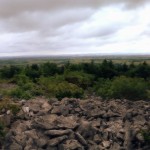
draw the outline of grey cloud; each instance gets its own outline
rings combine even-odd
[[[78,10],[72,9],[73,10],[69,9],[70,10],[66,10],[54,12],[45,12],[39,13],[41,12],[36,12],[32,13],[26,12],[22,14],[17,15],[14,17],[8,18],[0,22],[1,26],[1,30],[5,30],[9,32],[23,32],[35,30],[42,30],[42,34],[46,29],[46,33],[50,32],[50,33],[56,29],[67,24],[71,24],[73,23],[82,21],[87,19],[93,12],[93,10],[89,9],[76,9]]]
[[[7,51],[8,53],[15,52],[18,54],[41,54],[39,53],[71,52],[71,50],[80,52],[82,48],[82,50],[91,49],[94,47],[99,47],[103,45],[116,42],[114,38],[115,34],[121,29],[130,24],[128,21],[122,23],[113,21],[107,25],[98,26],[97,24],[98,18],[92,22],[91,17],[96,13],[101,11],[101,9],[111,5],[115,7],[121,4],[127,9],[122,11],[128,11],[128,9],[138,8],[139,6],[143,6],[150,0],[0,0],[0,34],[1,41],[0,46],[0,53]],[[1,38],[3,33],[8,36]],[[95,26],[90,26],[90,23],[95,23]],[[11,35],[11,40],[5,40],[10,38],[10,33]],[[89,27],[85,28],[84,29],[84,25]]]
[[[45,1],[41,0],[0,0],[0,17],[6,18],[7,17],[11,17],[24,12],[41,11],[48,11],[64,9],[72,8],[70,9],[79,8],[89,7],[92,8],[97,8],[101,6],[107,5],[124,3],[125,4],[129,7],[134,6],[134,7],[138,5],[144,4],[145,2],[149,2],[149,0],[43,0]]]

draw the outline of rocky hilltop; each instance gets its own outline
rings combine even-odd
[[[133,102],[126,100],[114,100],[104,101],[97,98],[92,98],[87,100],[83,100],[70,98],[65,98],[58,102],[56,99],[47,100],[43,98],[37,98],[32,100],[20,102],[21,109],[17,115],[10,120],[10,124],[8,125],[10,129],[5,138],[4,150],[103,150],[107,149],[112,150],[148,150],[150,149],[148,141],[144,138],[143,133],[145,132],[149,132],[150,128],[150,102],[140,101]],[[5,117],[11,114],[7,113]]]

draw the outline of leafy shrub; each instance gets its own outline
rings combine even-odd
[[[147,92],[148,88],[147,84],[143,79],[139,78],[130,78],[122,76],[120,77],[118,77],[111,81],[112,80],[106,80],[103,84],[103,86],[101,83],[97,91],[98,95],[102,96],[104,98],[124,98],[133,100],[144,99],[148,98]]]
[[[17,87],[17,88],[12,90],[9,95],[15,98],[24,99],[28,99],[32,98],[32,94],[30,92],[32,91],[25,91],[19,87]]]
[[[55,90],[56,96],[58,99],[61,99],[65,97],[69,97],[82,98],[83,94],[83,90],[77,86],[71,83],[63,82],[59,84],[58,84],[56,88],[55,87],[56,92]]]
[[[110,87],[112,83],[111,84],[111,80],[107,79],[100,78],[94,88],[97,94],[105,99],[110,98],[112,94],[111,93]]]
[[[57,76],[49,78],[44,78],[44,77],[40,79],[39,83],[41,84],[39,85],[43,87],[43,92],[44,90],[45,94],[51,97],[57,97],[59,99],[66,97],[70,97],[81,98],[83,95],[83,90],[76,85],[71,83],[69,83],[65,81],[64,81],[62,76]]]
[[[29,78],[30,77],[28,77],[24,74],[18,74],[20,75],[16,75],[13,79],[13,80],[17,85],[21,86],[29,82],[31,82]]]
[[[9,104],[8,107],[9,111],[10,109],[11,111],[15,116],[20,110],[20,107],[17,105],[13,104]]]
[[[86,88],[92,85],[93,84],[94,76],[83,72],[73,71],[75,72],[66,72],[65,76],[65,80],[70,83],[72,83],[76,85],[85,89]]]
[[[0,76],[5,79],[8,79],[13,77],[21,72],[21,68],[20,68],[17,66],[11,66],[7,67],[9,66],[4,66],[0,71]]]
[[[16,104],[11,102],[13,101],[9,100],[11,99],[5,97],[5,98],[2,99],[0,103],[0,111],[4,108],[8,110],[12,110],[10,111],[15,115],[19,112],[20,108],[21,107]]]

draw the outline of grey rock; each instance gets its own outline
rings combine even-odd
[[[69,129],[67,130],[49,130],[45,131],[46,136],[47,135],[54,136],[59,136],[66,135],[72,132],[73,131]]]
[[[69,137],[65,135],[63,136],[51,139],[48,141],[48,145],[51,146],[55,146],[61,143],[62,141],[67,139]]]
[[[82,135],[79,134],[81,133],[76,132],[78,133],[75,133],[76,136],[78,140],[82,145],[87,146],[87,142],[86,141]]]

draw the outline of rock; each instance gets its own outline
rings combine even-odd
[[[58,102],[58,99],[56,98],[51,98],[48,102],[51,106],[53,103]]]
[[[102,140],[97,133],[94,137],[93,141],[97,144],[99,144],[103,141]]]
[[[7,110],[6,114],[9,115],[11,114],[11,111],[9,110]]]
[[[136,139],[140,142],[143,143],[144,142],[144,138],[141,133],[139,133],[136,135]]]
[[[102,144],[105,149],[109,148],[111,144],[110,141],[103,141]]]
[[[132,112],[127,112],[124,118],[124,122],[126,120],[131,121],[133,116],[132,117]]]
[[[123,142],[124,138],[124,134],[120,133],[116,133],[118,134],[116,135],[118,139],[122,140]]]
[[[43,110],[47,112],[50,111],[52,107],[51,106],[48,102],[44,102],[42,106],[40,107],[43,109],[45,109]]]
[[[23,106],[22,108],[23,112],[28,114],[30,109],[28,108],[30,107],[27,107]]]
[[[23,149],[22,146],[14,142],[10,145],[9,149],[12,150],[22,150]]]
[[[81,136],[78,132],[74,134],[76,135],[78,141],[82,144],[82,145],[87,146],[87,143],[85,139],[84,138],[83,136],[82,138],[82,134]]]
[[[139,125],[144,126],[146,122],[145,118],[141,115],[139,115],[133,118],[134,124],[138,124]]]
[[[61,114],[61,110],[59,106],[55,106],[51,111],[51,114],[56,114],[60,115]]]
[[[77,130],[85,139],[89,138],[87,139],[93,139],[94,136],[96,132],[97,131],[93,128],[91,123],[87,121],[83,120],[81,120],[79,128]]]
[[[47,115],[43,118],[44,117],[40,117],[34,121],[33,126],[36,127],[41,128],[46,130],[57,129],[73,129],[77,127],[78,125],[77,121],[76,123],[76,118],[72,116],[67,117],[54,115]]]
[[[0,121],[8,125],[8,132],[5,139],[5,144],[4,149],[8,150],[12,149],[16,150],[20,149],[29,150],[93,150],[103,150],[107,149],[112,150],[125,150],[136,149],[143,150],[149,149],[147,143],[142,136],[140,131],[149,131],[150,122],[150,102],[138,101],[134,102],[126,100],[113,100],[105,101],[92,97],[88,100],[84,100],[69,98],[62,99],[64,100],[51,102],[41,97],[33,99],[24,102],[20,111],[16,116],[11,116],[14,114],[5,111],[4,113],[0,115]]]
[[[4,123],[4,126],[9,126],[11,122],[12,116],[11,115],[7,115],[3,114],[1,115],[0,116],[0,121],[3,125]]]
[[[60,146],[61,148],[59,149],[64,150],[84,150],[84,147],[82,146],[81,145],[77,140],[67,140],[65,143]]]
[[[23,105],[26,103],[26,100],[23,100],[19,101],[20,104]]]
[[[36,143],[39,148],[42,148],[46,146],[48,141],[42,138],[38,139],[37,138]]]
[[[72,131],[68,129],[69,130],[49,130],[45,131],[46,136],[47,135],[54,136],[59,136],[66,135],[72,132]]]
[[[64,140],[68,138],[69,137],[65,135],[63,136],[51,139],[48,141],[48,145],[51,146],[55,146],[59,144]]]
[[[5,113],[6,111],[6,109],[4,107],[1,111],[1,113]]]
[[[118,143],[114,142],[112,148],[111,146],[111,150],[120,150],[120,145]]]

